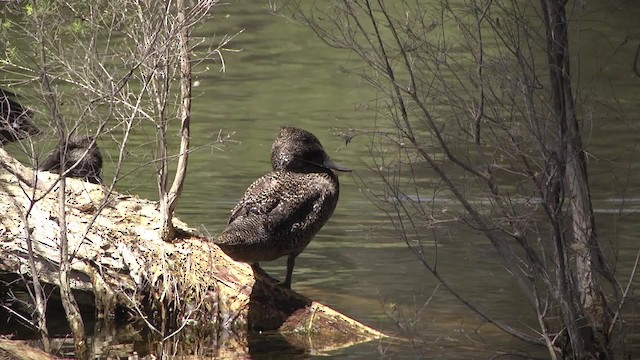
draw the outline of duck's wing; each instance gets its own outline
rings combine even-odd
[[[273,173],[269,173],[258,179],[250,185],[241,199],[231,212],[231,215],[228,221],[229,225],[241,216],[257,215],[258,216],[270,213],[277,206],[280,201],[278,197],[278,183]]]
[[[283,176],[278,172],[273,172],[265,175],[252,183],[247,190],[242,198],[232,211],[229,220],[230,224],[240,216],[258,215],[256,216],[268,215],[273,221],[290,214],[295,213],[299,210],[306,209],[318,199],[319,195],[313,191],[305,191],[308,187],[301,180]]]
[[[240,201],[233,210],[229,219],[229,224],[239,221],[250,221],[262,227],[266,231],[277,228],[291,221],[300,221],[313,212],[314,206],[320,196],[316,191],[305,191],[308,185],[299,179],[293,179],[280,176],[278,172],[274,172],[261,177],[251,184]]]

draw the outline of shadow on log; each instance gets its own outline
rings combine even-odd
[[[179,234],[173,243],[163,242],[159,237],[157,204],[134,196],[115,193],[104,187],[68,178],[66,207],[69,248],[76,255],[72,260],[71,287],[78,292],[91,294],[98,319],[111,319],[117,306],[126,309],[130,320],[139,321],[163,338],[185,333],[220,339],[234,338],[233,352],[248,351],[246,330],[277,331],[293,345],[318,353],[384,337],[381,333],[327,307],[280,286],[272,279],[261,274],[254,275],[250,266],[234,262],[203,236],[174,218],[174,225]],[[0,148],[0,272],[31,277],[26,243],[28,236],[33,241],[38,278],[46,284],[57,285],[60,256],[58,244],[57,175],[26,168]]]

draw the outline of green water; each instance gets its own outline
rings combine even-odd
[[[252,181],[270,170],[269,155],[270,146],[281,125],[292,125],[310,130],[318,136],[332,158],[354,169],[354,175],[341,175],[341,198],[333,217],[298,259],[293,278],[293,289],[387,333],[413,336],[417,343],[388,344],[374,343],[359,345],[331,354],[334,358],[443,358],[452,359],[489,358],[498,350],[533,350],[481,321],[443,290],[438,290],[437,282],[420,264],[395,232],[386,215],[366,198],[359,179],[373,180],[366,164],[370,157],[366,138],[359,138],[347,145],[335,135],[340,129],[370,127],[377,115],[362,109],[376,99],[377,93],[342,70],[362,66],[354,54],[327,47],[309,30],[284,18],[271,15],[263,2],[245,0],[218,7],[216,16],[198,34],[231,34],[244,30],[228,46],[240,52],[225,52],[226,72],[219,72],[219,63],[208,63],[198,68],[195,78],[192,125],[193,145],[200,148],[191,155],[187,180],[178,210],[180,219],[212,235],[224,229],[230,211]],[[590,156],[590,178],[601,238],[616,245],[617,267],[622,280],[628,277],[638,246],[640,195],[638,150],[640,105],[639,96],[640,80],[630,70],[640,33],[640,24],[631,25],[640,15],[640,11],[623,1],[610,3],[586,2],[594,8],[586,12],[595,21],[586,21],[581,32],[581,54],[609,54],[622,43],[614,57],[583,56],[581,82],[589,91],[593,127],[588,136]],[[492,247],[474,235],[454,227],[425,233],[425,237],[438,235],[439,270],[447,280],[488,314],[520,327],[533,323],[528,305],[502,266]],[[118,187],[148,198],[157,199],[152,166],[147,166],[124,178]],[[312,356],[282,345],[282,341],[265,338],[253,342],[252,358],[303,358]],[[283,259],[262,266],[278,280],[284,277],[284,263]],[[231,139],[218,149],[210,145],[220,131]],[[627,189],[624,212],[618,215],[624,185]],[[151,140],[153,134],[140,131],[135,141]],[[105,174],[108,179],[113,167],[107,162]],[[599,71],[599,82],[591,81],[594,71]],[[105,139],[101,139],[101,148],[110,151]],[[397,326],[394,316],[403,324],[402,329]]]

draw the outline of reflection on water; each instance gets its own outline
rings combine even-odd
[[[296,262],[294,289],[385,332],[408,337],[414,341],[386,341],[360,345],[334,353],[336,358],[435,358],[462,359],[491,357],[496,349],[529,349],[480,320],[443,290],[415,258],[395,231],[384,212],[370,203],[365,196],[368,191],[355,176],[371,181],[374,177],[367,169],[369,150],[364,138],[352,142],[347,146],[335,136],[336,128],[364,128],[371,125],[375,115],[359,107],[377,97],[357,79],[345,75],[340,69],[360,66],[349,53],[327,48],[309,30],[268,13],[261,3],[244,0],[217,9],[220,13],[200,34],[230,34],[246,30],[230,44],[242,52],[226,54],[227,73],[220,73],[214,65],[194,78],[200,85],[194,89],[193,145],[201,148],[190,156],[190,170],[178,210],[179,218],[214,235],[224,228],[230,211],[252,181],[270,170],[268,152],[280,126],[285,124],[305,128],[318,136],[332,158],[356,170],[354,175],[341,176],[341,198],[333,217]],[[590,137],[590,171],[600,235],[618,247],[617,265],[623,280],[628,276],[638,247],[636,234],[640,233],[637,205],[640,189],[637,176],[616,178],[612,184],[611,175],[640,170],[637,153],[638,125],[629,124],[618,114],[625,111],[627,118],[639,118],[640,110],[636,105],[621,108],[616,114],[596,109],[593,122],[604,135]],[[502,266],[489,242],[462,229],[444,226],[424,230],[425,250],[438,258],[438,269],[462,294],[473,299],[480,308],[495,317],[515,325],[536,324],[525,300]],[[296,359],[310,356],[278,335],[252,334],[246,340],[246,353],[235,354],[239,359],[249,355],[255,359]],[[621,85],[616,94],[617,106],[638,103],[637,79],[627,76],[632,49],[623,47],[606,68],[606,75]],[[152,164],[127,176],[118,187],[151,198],[157,198]],[[285,258],[262,266],[276,278],[284,278]],[[233,139],[218,150],[208,146],[221,131]],[[407,195],[407,201],[427,202],[447,200],[426,194]],[[134,140],[142,144],[153,139],[153,134],[140,129]],[[598,28],[598,36],[616,39],[621,35],[615,30]],[[113,344],[120,342],[101,330],[94,340]],[[131,349],[143,353],[157,351],[144,340]],[[626,186],[626,208],[620,213],[620,189],[615,184]],[[152,150],[145,148],[130,161],[148,160]],[[628,19],[634,12],[609,14],[608,23],[616,22],[612,16]],[[607,90],[595,89],[590,96],[603,97]],[[101,139],[100,148],[109,151],[108,139]],[[202,345],[206,354],[216,342],[212,341]],[[109,177],[112,170],[107,163],[104,176]],[[427,168],[424,173],[426,184],[431,176]],[[232,350],[226,356],[235,357]]]

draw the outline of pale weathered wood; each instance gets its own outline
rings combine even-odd
[[[41,350],[32,347],[22,341],[18,341],[0,338],[0,360],[48,360],[55,359],[55,357]]]
[[[172,243],[163,242],[158,236],[159,214],[156,203],[133,196],[107,192],[107,188],[70,178],[67,182],[67,221],[69,249],[77,255],[71,262],[71,284],[73,289],[94,294],[98,314],[110,314],[116,304],[124,306],[159,329],[162,318],[168,319],[165,333],[181,328],[186,317],[192,320],[182,330],[191,329],[225,331],[231,329],[278,330],[298,344],[312,344],[317,352],[383,337],[381,333],[320,304],[278,285],[271,278],[258,274],[256,279],[250,266],[234,262],[204,237],[179,220],[173,220],[179,237]],[[27,224],[36,254],[38,277],[45,283],[57,285],[59,259],[57,211],[57,175],[36,171],[23,166],[0,148],[0,272],[30,276],[25,231]],[[26,222],[23,217],[31,204],[32,210]],[[34,198],[43,198],[33,203]]]

